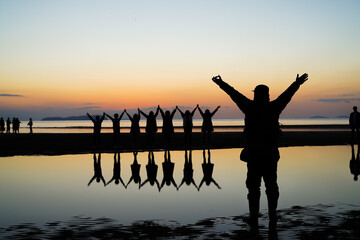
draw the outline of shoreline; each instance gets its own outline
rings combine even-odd
[[[59,155],[92,153],[98,151],[105,153],[137,151],[148,151],[147,142],[147,137],[145,133],[139,134],[138,149],[133,149],[132,144],[132,139],[130,133],[120,133],[120,139],[121,147],[115,149],[113,143],[113,133],[101,133],[101,139],[102,143],[100,149],[94,147],[92,133],[36,133],[32,134],[24,133],[19,134],[0,134],[0,157],[24,155]],[[305,130],[301,131],[298,130],[294,131],[284,131],[279,142],[279,147],[310,146],[345,145],[350,144],[351,134],[350,130],[328,131],[309,131]],[[237,148],[244,148],[244,134],[241,132],[212,132],[210,149]],[[172,142],[170,150],[185,150],[184,135],[182,132],[175,132],[172,137]],[[194,132],[192,136],[192,150],[203,149],[202,138],[202,133],[198,132]],[[164,140],[161,132],[155,135],[153,151],[163,150]]]

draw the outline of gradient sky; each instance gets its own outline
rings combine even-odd
[[[48,116],[84,115],[87,111],[93,114],[105,111],[110,112],[128,109],[153,107],[159,104],[163,107],[202,105],[214,109],[218,104],[222,106],[216,117],[244,117],[228,97],[211,80],[212,76],[220,74],[224,80],[248,97],[253,99],[252,89],[259,83],[267,84],[270,88],[270,98],[274,99],[294,81],[297,73],[309,73],[309,81],[304,84],[283,113],[282,118],[308,117],[318,115],[333,117],[350,114],[354,105],[360,106],[360,1],[324,1],[219,1],[206,0],[192,1],[156,0],[140,1],[12,1],[0,0],[0,117],[18,116],[23,119],[30,117],[37,119]]]

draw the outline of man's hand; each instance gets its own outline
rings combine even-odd
[[[297,73],[296,82],[300,84],[298,85],[301,85],[306,81],[308,80],[308,75],[309,74],[305,73],[303,75],[299,77],[299,73],[298,75]]]
[[[216,83],[217,84],[218,84],[223,81],[222,80],[222,79],[220,75],[216,76],[215,75],[212,79],[212,81]]]

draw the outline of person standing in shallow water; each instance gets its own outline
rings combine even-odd
[[[101,143],[100,139],[101,135],[101,126],[105,116],[105,113],[103,113],[102,117],[96,116],[96,118],[94,119],[91,117],[89,113],[87,113],[87,115],[91,121],[92,121],[94,125],[93,132],[94,139],[94,143],[96,147],[99,147]]]
[[[131,126],[130,133],[132,136],[133,145],[133,149],[137,149],[137,145],[138,137],[140,133],[140,128],[139,124],[140,120],[140,113],[139,108],[137,114],[135,113],[132,118],[127,112],[125,108],[125,111],[124,111],[127,115],[129,119],[131,122]]]
[[[145,114],[144,112],[139,109],[137,110],[147,119],[146,126],[146,132],[148,140],[149,149],[152,149],[153,147],[155,135],[158,129],[157,124],[156,118],[159,112],[160,108],[159,104],[156,111],[156,113],[155,113],[152,111],[149,112],[149,115]]]
[[[214,131],[212,122],[212,118],[216,112],[217,112],[220,107],[219,105],[213,112],[210,112],[209,109],[206,109],[204,113],[199,106],[199,108],[198,108],[201,115],[203,119],[202,129],[203,141],[204,149],[205,147],[209,148],[210,146],[211,133]]]
[[[306,73],[301,76],[297,75],[295,82],[276,99],[273,101],[269,101],[269,88],[265,85],[257,85],[254,91],[254,100],[249,99],[240,93],[228,84],[224,82],[220,76],[213,77],[212,79],[221,89],[227,93],[245,115],[245,147],[241,153],[241,160],[246,161],[248,169],[246,183],[248,190],[248,199],[250,215],[248,222],[251,228],[256,230],[258,227],[258,219],[260,200],[260,193],[261,177],[264,180],[268,202],[268,209],[270,221],[269,226],[270,229],[275,229],[277,224],[277,216],[276,211],[278,203],[279,191],[277,181],[277,163],[280,157],[278,147],[278,139],[281,133],[279,125],[279,116],[301,85],[309,79]]]
[[[120,140],[120,121],[122,118],[125,112],[125,110],[124,109],[119,118],[119,114],[115,113],[114,116],[114,118],[109,115],[105,113],[106,116],[109,117],[113,124],[113,128],[114,146],[115,148],[119,146]]]
[[[355,136],[356,134],[356,139],[359,144],[360,137],[359,134],[360,134],[359,130],[360,126],[360,114],[357,110],[357,108],[355,105],[353,108],[354,111],[350,114],[349,120],[349,124],[351,129],[351,136],[352,144],[354,144],[355,140]]]
[[[30,118],[28,124],[27,125],[29,126],[30,132],[28,133],[32,134],[33,132],[33,128],[32,130],[33,123],[32,118]]]

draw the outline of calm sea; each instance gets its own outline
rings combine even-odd
[[[92,132],[93,123],[89,120],[80,120],[76,121],[34,121],[33,129],[37,133],[88,133]],[[320,130],[312,126],[316,125],[337,125],[340,127],[330,128],[330,130],[336,130],[343,129],[348,123],[348,119],[342,118],[326,118],[316,119],[304,118],[302,119],[280,119],[280,124],[283,126],[294,126],[297,130],[296,126],[301,126],[301,129],[307,128],[310,130]],[[244,119],[213,119],[213,123],[216,131],[243,131]],[[102,132],[112,132],[112,122],[109,120],[104,120],[102,127]],[[121,132],[128,132],[131,124],[129,120],[126,119],[121,121]],[[174,119],[174,125],[176,129],[175,131],[182,131],[182,119]],[[199,131],[202,123],[202,119],[194,119],[194,131]],[[24,133],[28,131],[27,122],[23,120],[20,132]],[[140,120],[140,127],[144,128],[146,124],[146,120]],[[162,119],[158,117],[158,126],[162,126]],[[324,128],[320,129],[324,130]]]

